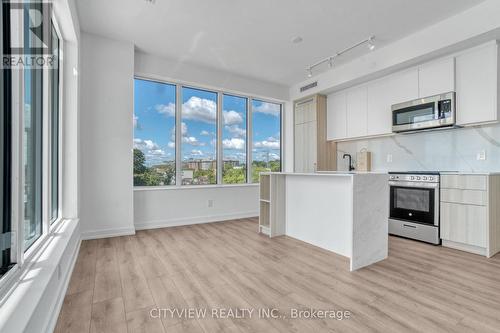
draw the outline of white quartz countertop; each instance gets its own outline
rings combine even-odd
[[[441,175],[487,175],[485,176],[492,175],[500,175],[500,171],[490,172],[483,172],[477,171],[479,172],[469,171],[458,171],[456,172],[440,172]]]
[[[360,172],[352,171],[354,172],[344,171],[320,171],[322,172],[308,173],[285,172],[262,172],[261,175],[271,175],[273,174],[278,175],[301,176],[319,176],[350,177],[357,175],[383,175],[388,173],[382,172]]]

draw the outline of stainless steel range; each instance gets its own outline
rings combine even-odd
[[[440,214],[439,209],[440,179],[439,172],[391,172],[389,177],[390,195],[389,233],[434,244],[440,244],[439,227],[439,218]]]

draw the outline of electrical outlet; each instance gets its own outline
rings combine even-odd
[[[483,150],[477,153],[477,160],[479,160],[483,161],[487,159],[486,155],[486,151],[484,150]]]
[[[208,200],[208,206],[209,208],[213,208],[214,206],[214,200]]]
[[[392,163],[393,161],[393,155],[391,154],[387,154],[387,163]]]

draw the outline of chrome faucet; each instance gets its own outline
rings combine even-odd
[[[352,164],[352,156],[349,154],[344,154],[343,157],[344,160],[347,156],[349,160],[349,171],[351,171],[355,170],[354,166]]]

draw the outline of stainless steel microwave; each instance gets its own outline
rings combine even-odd
[[[450,127],[455,125],[456,118],[455,105],[455,91],[443,94],[422,98],[407,102],[396,104],[391,107],[392,113],[392,128],[393,132],[404,132],[422,130],[444,127]]]

